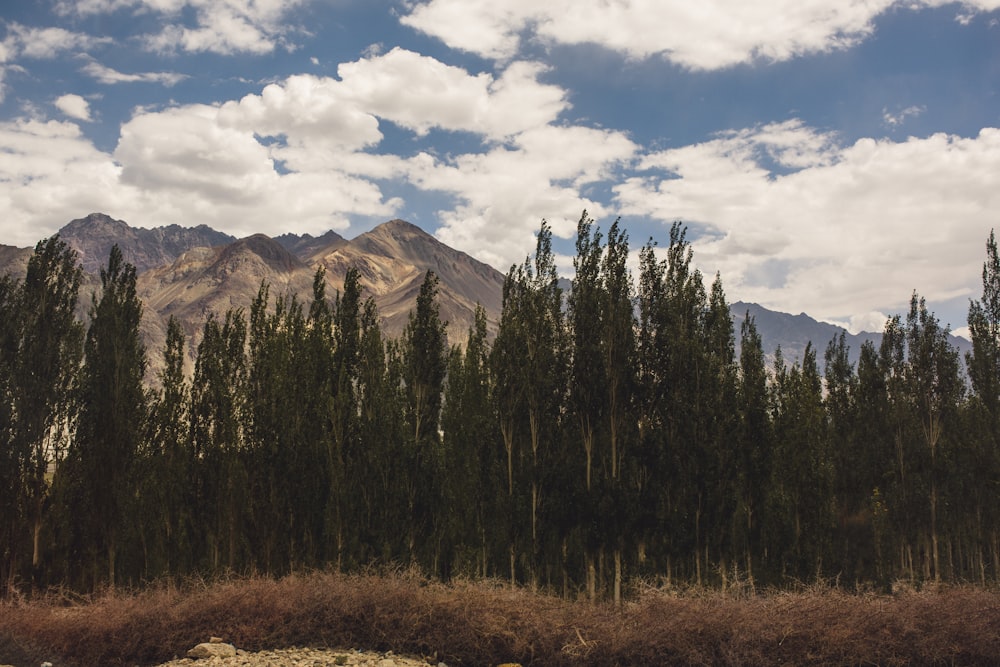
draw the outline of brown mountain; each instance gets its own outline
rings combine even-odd
[[[195,247],[207,247],[231,243],[235,238],[204,225],[188,228],[173,225],[151,229],[135,228],[120,220],[115,220],[101,213],[93,213],[83,218],[71,221],[59,231],[60,238],[79,253],[81,264],[86,272],[98,275],[101,267],[106,263],[112,246],[118,244],[126,261],[132,263],[139,273],[172,262],[185,252]]]
[[[85,313],[93,292],[100,287],[97,275],[113,244],[118,243],[126,259],[137,267],[137,290],[145,305],[142,327],[153,374],[161,365],[168,317],[176,316],[187,333],[192,361],[207,315],[214,313],[221,318],[230,307],[248,310],[262,283],[270,285],[271,300],[280,295],[296,295],[305,306],[311,301],[313,277],[320,266],[326,270],[327,293],[331,298],[341,289],[348,268],[358,267],[364,296],[373,296],[389,336],[401,335],[427,270],[433,270],[439,277],[439,304],[442,319],[448,322],[449,342],[464,344],[478,302],[485,307],[491,331],[495,332],[500,312],[503,276],[491,267],[445,245],[412,224],[399,220],[389,221],[349,241],[332,231],[320,236],[285,234],[274,239],[260,234],[237,240],[203,225],[195,228],[169,227],[142,230],[102,214],[93,214],[64,226],[59,235],[79,252],[86,276],[81,295],[81,314]],[[0,272],[23,277],[31,250],[0,246]]]
[[[397,219],[385,223],[326,253],[314,256],[314,261],[326,268],[328,277],[336,287],[341,285],[349,267],[357,267],[365,293],[374,297],[386,330],[395,336],[403,331],[427,270],[433,270],[440,279],[438,300],[441,318],[447,322],[449,339],[452,343],[464,344],[469,327],[473,324],[477,302],[485,309],[491,334],[495,332],[499,320],[504,276],[493,268],[445,245],[413,224]]]
[[[268,283],[272,299],[280,295],[296,295],[304,305],[312,299],[312,283],[317,268],[324,267],[328,293],[331,297],[341,290],[348,268],[358,267],[364,296],[373,296],[388,335],[401,335],[428,268],[440,276],[438,300],[442,319],[448,322],[449,341],[463,345],[474,320],[475,305],[480,302],[487,312],[491,330],[495,331],[500,312],[503,275],[485,264],[446,246],[412,224],[394,219],[348,242],[334,232],[318,237],[284,235],[275,240],[259,234],[220,247],[191,249],[169,264],[140,273],[137,288],[147,307],[144,329],[151,351],[163,349],[167,319],[172,315],[181,320],[191,345],[192,359],[204,322],[210,312],[222,317],[228,308],[249,308],[262,283]],[[151,363],[158,366],[159,360],[151,355]]]

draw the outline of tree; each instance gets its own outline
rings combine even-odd
[[[15,296],[19,285],[9,276],[0,276],[0,485],[10,492],[0,494],[0,587],[0,596],[4,596],[13,589],[18,562],[18,549],[22,542],[21,535],[24,525],[20,501],[24,478],[17,451],[14,446],[13,402],[14,398],[13,370],[16,359],[19,339],[15,326],[20,320]]]
[[[593,602],[597,595],[597,580],[596,559],[605,542],[599,515],[599,504],[607,489],[603,484],[595,488],[595,457],[612,459],[597,448],[605,439],[604,431],[607,419],[608,378],[603,349],[604,335],[602,320],[607,299],[601,280],[602,237],[600,231],[593,229],[593,220],[584,212],[578,224],[574,269],[575,273],[568,299],[569,323],[572,334],[571,363],[571,377],[569,397],[583,450],[584,483],[581,496],[583,500],[579,519],[584,531],[585,564],[588,597]]]
[[[107,265],[100,272],[102,290],[99,298],[94,295],[89,329],[87,333],[81,384],[81,407],[75,442],[80,484],[89,498],[88,515],[82,518],[90,532],[88,541],[99,551],[103,551],[107,575],[105,580],[109,586],[115,587],[121,536],[127,527],[125,521],[136,494],[136,468],[146,416],[146,397],[143,383],[146,367],[145,349],[139,332],[143,306],[136,293],[136,271],[134,266],[125,262],[116,244],[111,251]],[[94,583],[101,579],[95,570]]]
[[[452,563],[470,575],[487,576],[489,559],[488,528],[496,515],[497,499],[502,497],[504,488],[493,454],[497,448],[492,406],[489,401],[490,382],[486,311],[477,305],[474,324],[470,327],[464,353],[457,345],[451,349],[442,417],[445,475],[447,483],[443,491],[444,506],[439,509],[447,523],[445,533],[450,543],[444,555],[448,560],[442,564],[444,572],[450,572]]]
[[[627,234],[620,227],[620,220],[616,220],[610,228],[601,268],[602,285],[600,342],[603,373],[606,383],[603,399],[608,431],[608,446],[604,452],[602,468],[608,477],[609,503],[605,503],[604,522],[612,544],[613,566],[613,600],[617,606],[622,603],[623,567],[623,553],[626,537],[637,521],[636,498],[627,476],[632,473],[632,453],[629,446],[634,440],[636,378],[635,374],[636,348],[633,283],[627,266],[629,251]]]
[[[1000,477],[1000,263],[995,236],[992,229],[986,245],[987,258],[983,265],[982,278],[983,291],[981,300],[970,302],[968,321],[973,350],[965,356],[973,394],[969,403],[969,419],[973,436],[969,449],[962,463],[970,478],[966,491],[974,496],[973,512],[977,542],[975,548],[979,562],[979,576],[982,583],[986,580],[984,548],[990,551],[994,578],[1000,578],[1000,512],[995,481]]]
[[[491,401],[495,408],[495,418],[503,445],[502,467],[505,472],[503,488],[505,500],[500,506],[497,519],[498,541],[506,546],[509,580],[512,586],[516,583],[516,557],[521,539],[520,530],[521,526],[517,520],[521,487],[520,481],[526,426],[524,417],[525,385],[523,381],[525,357],[524,353],[525,337],[523,315],[528,287],[523,267],[512,266],[504,280],[501,315],[497,334],[489,359],[492,378]]]
[[[14,454],[11,471],[22,480],[8,488],[16,491],[13,496],[31,527],[31,563],[33,584],[39,584],[42,553],[41,536],[51,470],[63,457],[72,417],[72,393],[76,382],[82,352],[83,330],[75,315],[82,274],[75,251],[55,236],[38,243],[29,261],[24,282],[12,291],[13,283],[8,282],[9,317],[12,328],[6,346],[9,354],[10,426],[10,445]]]
[[[736,474],[737,519],[734,523],[734,545],[741,542],[747,576],[753,581],[756,563],[760,562],[765,554],[761,529],[765,512],[766,494],[773,455],[773,431],[768,409],[768,380],[762,341],[753,317],[747,312],[741,327],[741,345],[737,394],[738,420],[736,443]]]
[[[246,321],[242,309],[229,309],[221,325],[214,314],[210,314],[204,325],[202,339],[198,347],[192,384],[190,413],[192,453],[194,460],[195,500],[192,511],[197,516],[208,517],[194,528],[192,538],[196,561],[210,572],[219,572],[223,566],[233,571],[240,563],[242,539],[247,501],[247,473],[240,455],[245,443],[247,363],[245,350],[247,335]]]
[[[444,322],[440,320],[437,299],[439,279],[428,269],[417,298],[415,311],[411,312],[402,340],[403,362],[403,379],[406,395],[405,417],[410,433],[406,450],[409,474],[407,479],[400,481],[408,488],[408,500],[411,517],[408,549],[412,559],[418,554],[417,536],[422,535],[430,544],[428,563],[437,569],[441,536],[437,513],[442,486],[443,454],[439,433],[439,426],[445,377],[447,366],[447,339]]]
[[[147,564],[152,556],[161,559],[155,571],[170,575],[190,570],[192,564],[188,561],[190,550],[191,511],[194,499],[191,481],[194,470],[190,439],[190,389],[185,375],[184,362],[186,355],[185,337],[180,322],[173,315],[168,320],[166,341],[163,353],[164,364],[160,376],[161,389],[151,401],[147,455],[144,460],[141,501],[144,505],[143,516],[149,517],[148,522],[152,534],[142,533]]]
[[[958,352],[948,341],[948,331],[940,326],[935,316],[927,311],[925,301],[914,292],[906,324],[906,338],[908,354],[906,378],[914,410],[918,417],[924,449],[917,455],[926,461],[926,474],[928,489],[930,552],[934,580],[939,581],[941,577],[938,518],[941,487],[944,480],[944,465],[951,452],[942,450],[941,445],[955,444],[947,439],[956,423],[958,404],[964,390],[959,371]]]

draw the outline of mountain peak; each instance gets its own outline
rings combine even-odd
[[[135,266],[138,273],[160,266],[170,264],[186,251],[196,247],[210,247],[231,242],[234,238],[202,224],[194,228],[187,228],[176,225],[148,229],[133,227],[124,221],[115,219],[104,213],[92,213],[82,218],[73,220],[60,230],[59,235],[71,247],[76,250],[85,271],[96,274],[106,262],[112,247],[117,244],[121,250],[125,260]]]
[[[233,266],[243,263],[248,255],[258,257],[268,268],[281,273],[290,273],[305,266],[302,262],[277,241],[263,234],[258,233],[236,241],[224,247],[219,256],[217,264]]]

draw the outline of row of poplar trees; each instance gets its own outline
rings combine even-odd
[[[494,338],[481,308],[463,346],[449,347],[437,305],[438,278],[428,271],[404,333],[397,340],[384,335],[372,300],[363,300],[358,271],[349,271],[342,290],[330,299],[317,272],[311,303],[261,288],[248,312],[238,308],[205,321],[192,375],[185,373],[186,340],[179,322],[170,320],[158,382],[146,384],[147,358],[139,331],[142,307],[135,290],[135,269],[113,248],[85,325],[74,316],[82,277],[74,252],[56,236],[38,244],[23,281],[0,278],[0,508],[0,576],[7,592],[56,585],[85,590],[179,576],[256,572],[276,575],[321,566],[349,572],[372,566],[414,566],[433,577],[493,578],[565,595],[620,601],[637,582],[713,585],[787,585],[819,579],[881,587],[897,580],[1000,581],[1000,265],[993,235],[988,239],[982,299],[969,305],[973,350],[964,361],[916,293],[906,316],[890,318],[879,346],[867,342],[853,366],[843,335],[828,343],[821,363],[812,345],[789,366],[778,349],[769,363],[751,317],[740,327],[740,353],[720,278],[706,288],[681,225],[672,226],[668,248],[642,247],[637,282],[628,270],[628,237],[616,221],[604,236],[585,212],[579,223],[571,291],[559,287],[548,224],[542,223],[534,256],[511,268],[504,283],[502,315]]]

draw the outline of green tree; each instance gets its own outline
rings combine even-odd
[[[9,275],[0,276],[0,484],[10,492],[0,495],[0,590],[0,597],[5,596],[13,589],[16,574],[19,548],[23,542],[21,536],[24,525],[19,499],[24,477],[14,445],[13,403],[14,397],[13,372],[19,340],[15,325],[20,321],[16,299],[18,284]]]
[[[755,563],[760,563],[764,556],[762,528],[766,511],[766,494],[773,455],[773,431],[768,408],[768,378],[761,336],[757,330],[754,318],[747,312],[741,327],[741,345],[737,393],[738,419],[736,442],[737,474],[735,480],[738,503],[734,526],[734,547],[740,546],[748,579],[754,581]]]
[[[12,338],[8,339],[8,350],[13,353],[9,368],[11,424],[10,441],[14,454],[13,469],[22,481],[9,487],[31,529],[31,559],[32,581],[37,585],[40,581],[42,561],[42,530],[52,470],[63,458],[73,411],[72,393],[77,380],[82,351],[83,329],[75,315],[82,274],[75,251],[56,236],[38,242],[28,264],[25,281],[11,294]]]
[[[598,553],[605,545],[606,539],[600,519],[600,503],[607,490],[602,480],[595,479],[595,466],[612,458],[600,451],[600,444],[606,442],[608,379],[604,353],[603,319],[606,296],[601,275],[602,237],[600,231],[593,229],[593,220],[584,212],[578,224],[574,269],[575,273],[568,299],[569,327],[572,332],[570,402],[579,431],[579,440],[582,445],[584,480],[579,520],[583,529],[585,568],[588,597],[593,602],[597,595],[597,567]]]
[[[446,324],[440,320],[437,299],[439,279],[432,271],[427,271],[402,339],[403,380],[406,394],[405,420],[410,432],[405,451],[409,475],[400,481],[406,487],[410,514],[408,551],[411,559],[416,560],[420,546],[430,550],[425,554],[424,564],[437,571],[442,536],[438,513],[439,501],[442,490],[443,457],[439,429],[445,376],[448,362]],[[429,544],[417,545],[417,536],[422,536]]]
[[[192,384],[190,413],[192,453],[195,463],[195,500],[191,513],[202,519],[193,529],[195,559],[209,572],[220,572],[223,567],[233,570],[243,564],[242,540],[245,529],[248,479],[241,453],[245,444],[247,363],[246,354],[247,327],[243,311],[230,309],[221,324],[212,313],[204,324],[202,339],[198,347]]]
[[[342,568],[346,541],[357,538],[350,526],[358,517],[356,499],[361,497],[358,474],[364,458],[359,449],[358,398],[356,389],[359,379],[360,350],[362,330],[362,311],[360,273],[356,268],[350,268],[345,276],[343,291],[337,297],[333,313],[327,325],[325,316],[318,316],[316,306],[321,295],[315,293],[310,329],[315,368],[323,368],[328,358],[330,366],[327,378],[329,386],[325,393],[329,401],[326,411],[330,432],[325,438],[329,471],[330,498],[327,528],[331,538],[335,539],[336,563]],[[325,332],[329,332],[331,337],[324,346]],[[321,387],[323,378],[316,378],[317,388]],[[323,408],[318,408],[317,417],[323,415]]]
[[[965,388],[960,373],[958,351],[948,342],[948,330],[941,327],[933,314],[927,311],[925,301],[914,293],[906,323],[906,338],[908,354],[906,380],[920,428],[922,449],[915,449],[917,459],[925,466],[924,473],[928,496],[928,522],[926,529],[929,533],[932,576],[938,582],[941,578],[939,517],[942,490],[946,470],[954,451],[957,421],[957,409]]]
[[[970,301],[968,324],[972,341],[972,351],[965,356],[972,392],[968,407],[971,440],[962,464],[969,481],[965,491],[974,497],[970,508],[976,537],[974,549],[977,555],[980,582],[986,583],[986,561],[984,550],[989,550],[994,579],[1000,577],[1000,515],[996,480],[1000,478],[1000,263],[995,236],[992,230],[986,244],[987,258],[983,265],[982,278],[983,291],[981,300]]]
[[[191,510],[194,499],[191,481],[195,463],[191,455],[189,411],[190,407],[190,390],[185,373],[186,344],[183,330],[179,321],[173,315],[168,320],[166,341],[163,353],[163,368],[160,372],[160,390],[151,401],[147,455],[144,461],[140,499],[149,532],[142,531],[147,575],[163,573],[169,575],[189,572],[192,566],[189,560],[190,544]],[[150,572],[149,560],[158,559]]]
[[[358,463],[354,474],[359,490],[360,515],[355,522],[355,529],[359,534],[359,562],[400,562],[408,556],[406,548],[407,502],[401,491],[403,476],[409,474],[400,455],[400,445],[409,435],[403,419],[402,363],[397,342],[383,339],[378,313],[373,300],[369,298],[365,303],[361,318],[357,392],[359,424]]]
[[[489,346],[485,309],[477,305],[474,324],[470,327],[464,353],[458,346],[453,346],[449,362],[442,419],[445,473],[444,504],[440,510],[447,524],[445,533],[448,543],[442,570],[446,573],[453,568],[472,576],[487,577],[490,546],[487,535],[494,519],[497,501],[505,491],[493,454],[497,449],[493,411],[490,401]]]
[[[139,329],[143,307],[136,293],[136,272],[134,266],[125,262],[116,244],[111,251],[107,265],[100,272],[102,289],[100,297],[94,296],[89,329],[87,333],[81,383],[81,403],[75,445],[79,474],[77,480],[90,500],[82,520],[87,528],[89,541],[97,554],[102,552],[107,578],[100,577],[95,566],[94,583],[103,580],[111,587],[115,586],[119,551],[135,499],[137,486],[136,473],[147,409],[143,382],[146,368],[145,348],[141,340]]]
[[[517,582],[516,570],[517,554],[523,538],[521,534],[522,523],[517,520],[523,486],[521,476],[527,429],[524,406],[526,388],[523,378],[525,335],[523,314],[528,290],[523,267],[512,266],[504,280],[501,315],[497,335],[489,357],[492,379],[491,401],[495,409],[495,418],[501,438],[502,447],[501,466],[504,471],[503,501],[500,505],[495,529],[498,543],[505,545],[508,578],[512,586]]]
[[[802,579],[822,575],[824,562],[828,557],[833,520],[833,468],[828,446],[826,415],[823,403],[822,382],[818,371],[815,351],[808,342],[801,364],[797,361],[788,371],[779,353],[775,363],[774,405],[775,445],[769,493],[770,551],[779,557],[782,574]]]

